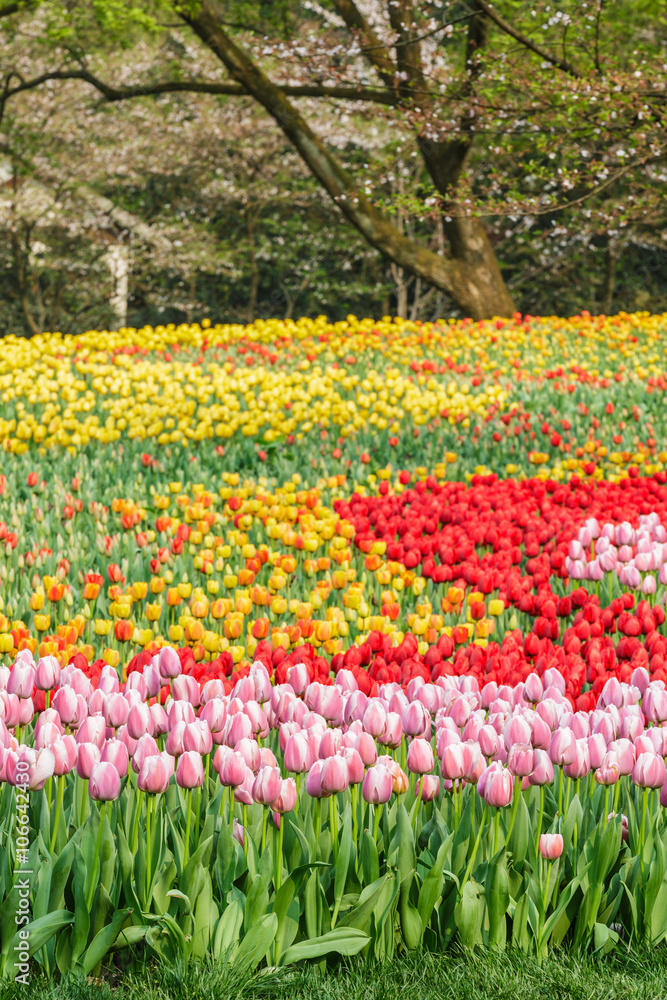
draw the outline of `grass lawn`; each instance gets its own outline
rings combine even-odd
[[[554,956],[541,963],[518,953],[472,956],[452,951],[445,956],[414,954],[379,966],[353,961],[325,973],[311,966],[247,976],[225,966],[194,965],[180,974],[155,966],[140,975],[128,975],[116,981],[65,981],[49,984],[35,976],[28,987],[11,982],[0,985],[0,1000],[146,1000],[324,1000],[453,1000],[625,1000],[662,1000],[667,997],[667,949],[660,948],[652,952],[621,954],[601,960]]]

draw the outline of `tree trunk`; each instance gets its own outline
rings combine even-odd
[[[312,173],[326,190],[345,216],[370,244],[398,266],[449,293],[466,315],[474,319],[511,315],[515,310],[488,240],[477,220],[457,220],[454,259],[446,259],[399,232],[390,220],[372,205],[355,186],[351,177],[310,128],[279,86],[275,85],[221,29],[220,9],[215,0],[203,0],[196,12],[180,14],[205,44],[224,64],[232,77],[272,116]]]

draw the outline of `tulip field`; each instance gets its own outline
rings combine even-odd
[[[36,970],[47,978],[211,959],[248,971],[359,956],[383,961],[413,951],[514,949],[542,960],[555,951],[595,955],[662,944],[667,938],[667,414],[667,316],[523,317],[424,324],[400,320],[260,321],[249,327],[199,324],[4,340],[0,363],[0,855],[0,975],[24,983]]]

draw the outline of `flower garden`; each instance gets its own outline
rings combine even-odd
[[[511,321],[422,324],[403,321],[266,321],[249,327],[201,325],[4,340],[0,366],[2,469],[0,495],[0,972],[13,978],[38,965],[47,976],[155,960],[168,964],[209,956],[249,969],[361,954],[382,960],[406,949],[511,948],[542,956],[559,947],[596,954],[667,939],[667,631],[666,317],[643,314],[570,319],[515,316]]]

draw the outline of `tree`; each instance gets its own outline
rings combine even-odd
[[[663,115],[666,76],[660,49],[660,18],[650,0],[620,0],[611,6],[600,0],[570,0],[553,11],[548,3],[492,5],[485,0],[416,2],[407,0],[333,0],[299,4],[205,0],[127,6],[100,1],[74,5],[63,15],[60,5],[40,4],[58,46],[51,69],[32,77],[7,73],[3,101],[49,80],[80,79],[93,86],[111,103],[142,96],[184,92],[249,96],[268,113],[349,222],[397,267],[450,294],[465,313],[477,318],[514,309],[492,246],[520,219],[554,220],[588,205],[588,225],[594,229],[596,216],[646,218],[655,207],[658,185],[649,172],[664,159]],[[187,59],[171,58],[172,77],[167,79],[156,65],[138,82],[111,84],[99,68],[102,46],[90,25],[96,23],[118,38],[130,23],[134,32],[173,31],[178,18],[201,42],[198,74],[193,75]],[[352,170],[328,139],[326,124],[344,116],[354,130],[391,129],[418,152],[423,169],[413,189],[390,200],[364,167]],[[410,236],[394,221],[407,211],[422,223],[418,235]],[[626,43],[629,27],[640,16],[645,27],[630,49]],[[449,253],[427,247],[438,228],[445,234]],[[207,54],[225,66],[229,78],[221,82]],[[327,107],[322,115],[312,109],[314,101]],[[12,22],[23,15],[11,4]],[[605,203],[616,188],[613,209]]]

